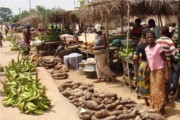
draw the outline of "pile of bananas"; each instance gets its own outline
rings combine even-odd
[[[13,59],[11,62],[9,65],[10,66],[5,67],[5,71],[6,79],[3,81],[0,82],[3,84],[3,93],[5,97],[4,98],[2,102],[4,106],[7,106],[18,107],[21,112],[28,114],[43,114],[45,110],[49,108],[51,104],[51,100],[44,94],[46,94],[45,90],[46,90],[45,86],[41,83],[40,83],[36,73],[36,76],[32,76],[31,71],[33,71],[35,70],[34,65],[28,62],[25,61],[29,60],[27,58],[23,58],[20,60],[18,55],[18,60],[16,63]],[[28,71],[27,66],[29,66],[29,70]]]

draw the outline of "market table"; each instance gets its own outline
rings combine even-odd
[[[47,51],[48,55],[50,55],[54,53],[55,53],[55,51],[60,44],[62,42],[58,41],[45,41],[45,44],[43,45],[47,46]]]
[[[124,82],[128,83],[131,89],[132,86],[135,87],[137,86],[138,76],[138,63],[134,61],[128,57],[120,57],[120,59],[123,65],[124,74],[123,77]],[[132,65],[133,66],[134,76],[129,75],[129,77],[126,72],[129,72],[130,70],[131,69],[127,68],[127,64]]]
[[[55,51],[60,44],[62,42],[58,41],[44,41],[44,43],[40,45],[36,46],[35,45],[37,52],[38,55],[40,52],[43,54],[51,55],[55,53]]]
[[[90,50],[81,48],[78,48],[78,49],[81,53],[83,57],[83,54],[86,54],[86,56],[88,59],[90,55],[93,56],[94,56],[94,52]],[[109,47],[109,53],[110,51],[109,56],[110,56],[110,60],[112,60],[114,56],[114,52],[120,49],[118,48],[120,47]]]

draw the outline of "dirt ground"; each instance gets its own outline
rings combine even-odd
[[[136,103],[144,104],[144,101],[141,99],[137,99],[137,95],[136,92],[130,90],[130,88],[123,83],[122,76],[120,76],[120,73],[115,82],[109,82],[95,83],[94,85],[96,90],[100,92],[108,91],[116,93],[120,96],[124,98],[127,97],[129,97],[134,100],[138,102]],[[70,70],[68,79],[62,80],[56,80],[52,81],[54,80],[48,76],[50,76],[50,74],[45,72],[47,74],[46,75],[42,73],[43,70],[42,70],[40,76],[39,74],[40,78],[44,78],[45,81],[51,81],[49,82],[45,82],[45,84],[52,84],[53,86],[48,85],[49,89],[55,87],[55,93],[57,93],[57,87],[62,83],[68,80],[71,80],[77,82],[90,83],[94,83],[92,82],[96,79],[91,78],[87,78],[86,75],[82,75],[82,73],[77,70],[77,71]],[[60,102],[62,98],[62,102],[60,103],[64,102],[63,107],[65,108],[62,108],[67,110],[63,112],[68,112],[65,114],[54,114],[54,119],[50,117],[50,119],[47,118],[46,120],[78,120],[77,116],[74,114],[78,111],[77,110],[71,103],[59,93],[55,95],[51,95],[53,94],[53,91],[52,91],[48,93],[55,98],[53,99],[59,99]],[[5,65],[7,65],[10,60],[17,57],[18,52],[12,52],[10,51],[10,47],[8,42],[5,42],[3,48],[0,48],[0,64]],[[180,119],[180,103],[175,102],[171,101],[172,102],[168,103],[166,108],[167,114],[167,119],[170,120],[176,120]],[[0,111],[2,110],[3,112],[0,116],[0,120],[11,120],[6,118],[5,117],[1,119],[2,115],[3,117],[3,113],[5,114],[12,113],[14,108],[10,109],[8,109],[2,106],[2,103],[0,106]],[[20,116],[24,116],[24,114],[14,114],[16,119],[10,119],[13,120],[25,120]],[[59,104],[59,108],[55,107],[60,111],[63,111],[60,104]],[[67,113],[72,113],[72,117],[67,117],[68,114]],[[46,118],[47,114],[51,114],[52,113],[48,113],[42,118]],[[27,119],[31,117],[28,117],[26,120],[32,120],[32,117],[31,119]],[[0,90],[2,87],[3,86],[0,86]],[[55,96],[59,96],[60,97],[55,97]],[[48,70],[46,71],[50,71],[52,70]],[[1,75],[0,78],[2,78]],[[6,115],[7,117],[9,116],[7,115]],[[75,115],[76,117],[73,116]]]

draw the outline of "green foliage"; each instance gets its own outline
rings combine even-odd
[[[59,40],[60,33],[58,32],[54,32],[53,34],[50,32],[45,33],[47,34],[43,34],[38,37],[39,40]]]
[[[30,12],[26,11],[22,11],[20,14],[13,16],[10,20],[10,22],[15,23],[19,21],[21,19],[26,17],[30,15]]]
[[[9,8],[4,7],[0,7],[0,18],[2,18],[1,22],[9,22],[10,17],[12,17],[12,10]]]

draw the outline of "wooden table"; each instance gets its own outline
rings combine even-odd
[[[58,41],[45,41],[45,44],[43,45],[47,46],[47,51],[48,55],[51,55],[55,53],[55,51],[60,44],[62,42]]]
[[[133,60],[128,58],[129,57],[121,57],[120,59],[123,65],[123,70],[124,70],[128,70],[129,73],[129,69],[128,67],[127,69],[127,64],[131,64],[133,66],[134,72],[134,76],[128,76],[124,73],[126,72],[124,71],[123,79],[125,83],[128,83],[130,88],[133,86],[134,87],[138,86],[137,85],[138,77],[138,63],[134,62]]]
[[[82,55],[83,53],[86,54],[86,55],[88,59],[90,55],[94,56],[94,52],[86,49],[80,48],[77,49],[81,52]],[[120,47],[109,47],[109,52],[110,60],[113,60],[114,54],[115,51],[120,49],[118,48]]]
[[[93,55],[94,57],[94,55],[93,51],[87,50],[88,49],[78,48],[78,49],[81,53],[83,57],[83,54],[86,54],[86,56],[88,59],[90,55]]]
[[[38,55],[40,52],[45,55],[46,54],[47,55],[51,55],[55,53],[55,51],[60,44],[60,41],[45,41],[44,44],[43,44],[40,46],[36,46],[37,52]]]

